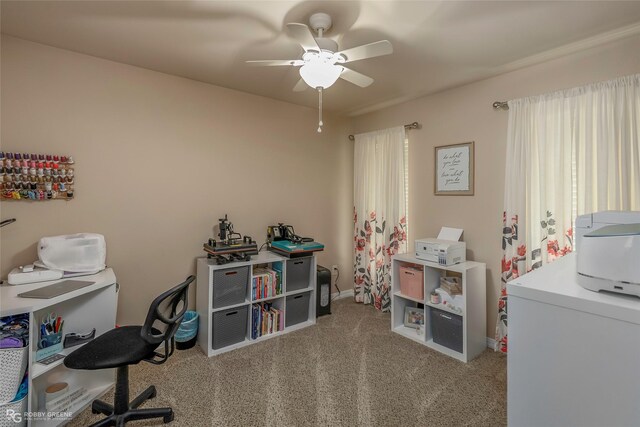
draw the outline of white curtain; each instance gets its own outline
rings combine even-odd
[[[573,224],[577,215],[604,210],[640,210],[640,74],[569,90],[510,101],[509,110],[502,245],[504,253],[502,261],[502,291],[499,303],[499,316],[496,332],[499,351],[507,352],[507,313],[506,282],[572,251],[573,247]]]
[[[406,252],[407,245],[406,224],[405,140],[405,129],[401,126],[394,128],[362,134],[355,136],[354,158],[354,285],[355,301],[372,304],[378,309],[385,311],[390,310],[390,272],[391,258],[394,254]]]

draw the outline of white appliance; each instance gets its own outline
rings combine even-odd
[[[621,427],[638,426],[640,418],[640,386],[636,371],[640,344],[640,300],[634,296],[595,292],[585,289],[578,284],[576,273],[578,252],[570,254],[507,283],[508,311],[507,400],[507,424],[511,427],[564,427],[569,426],[592,427]]]
[[[577,252],[577,282],[583,287],[597,292],[603,290],[640,296],[640,224],[621,224],[617,225],[609,225],[588,233],[583,236],[580,248]]]
[[[38,252],[39,260],[32,264],[15,268],[8,274],[8,284],[15,285],[54,280],[66,277],[71,277],[94,274],[106,268],[106,243],[103,235],[91,233],[78,233],[80,234],[65,235],[41,238],[38,244]]]
[[[584,235],[607,225],[628,224],[640,223],[640,212],[634,211],[602,211],[578,216],[575,223],[576,239],[575,244],[577,252],[579,250],[582,239]]]
[[[465,242],[454,241],[432,238],[423,238],[415,241],[415,254],[416,258],[436,263],[447,266],[452,265],[466,261],[466,246]]]
[[[579,216],[576,220],[577,283],[585,288],[596,292],[602,290],[640,296],[640,266],[637,262],[640,258],[640,212],[626,212],[609,211]]]

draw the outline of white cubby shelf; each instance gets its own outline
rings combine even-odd
[[[393,257],[391,270],[392,280],[391,331],[465,363],[476,357],[486,349],[486,267],[484,263],[470,261],[448,266],[419,259],[410,254],[401,254]],[[433,341],[431,313],[433,309],[438,309],[450,314],[460,316],[462,321],[462,353]],[[436,289],[440,287],[440,276],[453,275],[461,278],[463,303],[464,307],[458,312],[443,304],[435,304],[430,302],[430,294]],[[423,273],[424,298],[421,299],[401,294],[399,267],[408,265],[420,269]],[[416,308],[423,311],[424,317],[424,327],[419,330],[404,325],[405,307]]]
[[[250,261],[236,262],[218,265],[214,259],[204,258],[198,258],[197,264],[196,309],[200,315],[200,323],[198,333],[198,344],[205,355],[211,357],[285,334],[309,326],[316,325],[316,258],[313,254],[303,257],[290,259],[271,252],[261,252],[257,255],[252,256]],[[214,273],[229,269],[237,269],[241,267],[248,267],[249,271],[247,282],[236,286],[244,286],[245,301],[213,308],[214,290]],[[213,314],[236,308],[241,309],[247,307],[246,329],[243,340],[214,349],[214,336],[215,332]],[[284,316],[283,322],[284,326],[282,330],[263,335],[254,339],[251,337],[252,321],[252,305],[265,302],[272,303],[274,307],[281,310]],[[252,288],[253,268],[266,266],[273,269],[277,265],[281,267],[282,293],[258,299],[252,299]],[[309,294],[307,316],[299,322],[286,327],[288,306],[293,307],[293,303],[288,303],[288,298],[302,294]],[[292,290],[287,290],[287,272],[294,264],[298,265],[301,259],[309,266],[308,276],[303,277],[304,288]]]
[[[40,337],[39,326],[43,318],[52,313],[62,317],[65,322],[61,333],[86,333],[95,328],[97,337],[114,328],[116,324],[118,289],[115,275],[112,269],[108,268],[96,274],[78,277],[74,279],[90,282],[88,286],[48,299],[22,298],[18,294],[53,284],[66,279],[15,286],[0,286],[0,317],[24,313],[29,313],[29,343],[27,412],[32,416],[26,417],[26,425],[33,427],[55,427],[64,425],[90,405],[93,400],[99,398],[115,384],[115,369],[91,370],[74,370],[64,367],[64,359],[60,359],[48,365],[36,361],[36,354]],[[67,382],[70,393],[81,388],[86,391],[64,412],[69,413],[71,418],[46,418],[45,390],[49,385],[61,382]],[[75,346],[63,349],[58,353],[67,356],[80,347]]]

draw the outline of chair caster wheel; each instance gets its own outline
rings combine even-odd
[[[148,399],[152,399],[156,397],[157,396],[157,392],[155,388],[155,386],[152,390],[152,391],[149,396]]]
[[[99,414],[100,412],[94,409],[91,409],[92,414]]]
[[[174,420],[174,416],[173,411],[171,414],[163,417],[163,421],[165,424],[168,423],[172,422]]]

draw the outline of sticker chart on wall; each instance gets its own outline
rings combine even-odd
[[[74,196],[74,182],[75,178],[73,157],[69,155],[35,154],[7,152],[0,152],[0,199],[19,201],[72,200]]]

